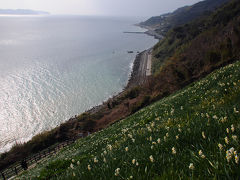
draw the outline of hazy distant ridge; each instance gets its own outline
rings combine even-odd
[[[0,9],[0,14],[9,15],[46,15],[50,13],[43,11],[38,11],[26,9]]]
[[[141,26],[150,27],[160,34],[166,35],[165,34],[168,30],[177,26],[185,24],[190,22],[200,17],[205,14],[205,15],[209,15],[213,11],[225,3],[229,2],[229,0],[205,0],[197,3],[191,6],[186,6],[179,8],[176,10],[174,12],[152,17],[144,22],[139,23]]]

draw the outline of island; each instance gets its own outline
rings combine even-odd
[[[26,9],[0,9],[0,15],[48,15],[51,13],[43,11],[38,11]]]

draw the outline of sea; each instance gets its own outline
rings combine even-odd
[[[35,135],[51,129],[66,121],[70,118],[92,108],[106,100],[110,97],[119,93],[126,86],[132,70],[133,62],[137,53],[153,46],[158,41],[153,37],[143,34],[122,33],[126,31],[138,31],[142,32],[147,30],[134,26],[142,19],[134,18],[79,16],[0,16],[0,153],[7,151],[15,144],[23,143],[29,140]],[[128,51],[134,51],[134,53],[128,53]]]

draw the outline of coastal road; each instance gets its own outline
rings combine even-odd
[[[152,61],[152,57],[151,52],[149,52],[148,57],[147,63],[146,76],[151,76],[151,71]]]
[[[152,61],[152,57],[151,53],[152,49],[148,49],[138,54],[135,60],[132,74],[127,87],[132,87],[136,86],[141,85],[147,81],[149,75],[150,77],[151,75],[151,69]]]
[[[147,78],[147,76],[150,76],[151,74],[151,50],[149,49],[150,50],[145,50],[141,56],[140,59],[140,66],[138,72],[139,70],[139,85],[146,82]]]

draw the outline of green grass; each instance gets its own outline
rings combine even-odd
[[[186,88],[143,109],[131,116],[115,124],[110,127],[83,139],[78,140],[76,143],[62,150],[57,156],[50,159],[23,174],[20,178],[59,179],[85,179],[89,180],[104,179],[156,179],[209,179],[236,179],[240,177],[240,164],[238,164],[238,160],[240,149],[239,143],[240,123],[240,89],[240,61],[236,63],[220,69],[214,72],[202,80],[192,84]],[[226,150],[228,155],[226,158]]]

